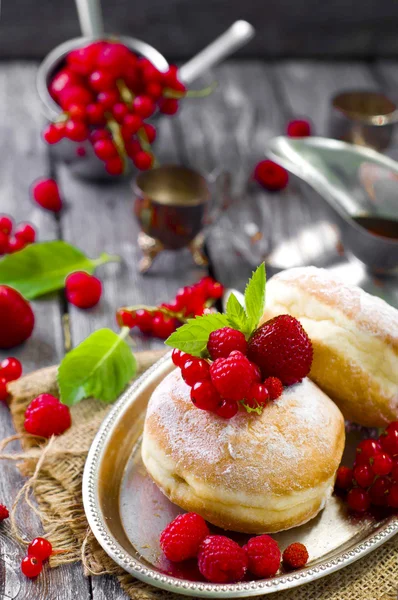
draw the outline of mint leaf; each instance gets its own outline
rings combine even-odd
[[[250,325],[250,332],[256,328],[264,311],[266,278],[265,267],[264,263],[262,263],[253,274],[246,287],[244,296],[246,311]]]
[[[107,402],[112,402],[118,397],[128,383],[136,375],[136,360],[124,338],[128,333],[128,329],[124,328],[119,336],[110,329],[101,329],[93,333],[74,349],[65,356],[59,367],[57,376],[61,402],[72,407],[84,398],[91,397]]]
[[[216,330],[229,325],[229,321],[226,315],[219,313],[215,313],[198,317],[189,320],[186,324],[178,328],[165,342],[167,345],[195,356],[201,356],[205,352],[210,333]]]
[[[232,292],[229,297],[227,302],[226,313],[229,322],[232,327],[241,331],[244,333],[250,333],[250,324],[244,309],[236,297]]]
[[[92,274],[97,266],[112,260],[118,260],[118,257],[113,257],[104,253],[97,259],[93,260],[89,258],[79,249],[63,241],[57,240],[32,244],[14,254],[10,254],[0,260],[0,283],[14,288],[28,299],[33,299],[46,293],[63,288],[66,276],[74,271],[83,270]]]

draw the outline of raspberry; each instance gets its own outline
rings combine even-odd
[[[307,564],[309,556],[306,546],[304,544],[295,542],[289,545],[284,551],[282,557],[283,563],[286,568],[291,569],[298,569],[302,568]]]
[[[12,288],[4,285],[0,285],[0,349],[7,349],[18,345],[28,339],[32,333],[35,321],[33,312],[30,305],[19,292]]]
[[[245,405],[251,408],[262,407],[269,401],[269,393],[267,388],[263,384],[257,383],[253,383],[250,388],[245,401]]]
[[[54,212],[59,212],[62,208],[62,201],[60,195],[58,186],[55,180],[51,179],[39,179],[32,185],[32,194],[35,201],[44,209]]]
[[[382,452],[375,455],[371,462],[372,463],[371,467],[375,475],[383,476],[388,475],[391,471],[393,466],[393,462],[390,456],[386,452]]]
[[[248,562],[248,558],[245,551],[235,542],[227,537],[219,535],[210,535],[205,538],[200,546],[198,557],[198,564],[201,574],[209,581],[215,583],[227,583],[241,581],[244,577],[247,570]]]
[[[307,137],[311,135],[311,127],[310,123],[306,120],[293,120],[288,123],[287,128],[287,135],[290,137]]]
[[[191,391],[191,399],[194,405],[198,408],[204,410],[212,411],[216,411],[222,406],[223,402],[217,391],[213,385],[210,381],[200,381],[195,383]]]
[[[181,369],[181,373],[183,378],[187,385],[192,386],[196,383],[210,378],[209,364],[206,360],[193,357],[193,358],[185,361]]]
[[[257,577],[261,578],[272,577],[276,574],[279,569],[281,560],[281,553],[278,545],[276,541],[268,535],[261,535],[256,537],[251,538],[243,549],[245,550],[248,557],[248,568],[251,573]]]
[[[369,509],[370,503],[370,499],[368,493],[360,488],[354,488],[349,491],[347,498],[347,502],[349,507],[353,510],[357,512],[364,512]]]
[[[53,435],[60,435],[71,426],[71,415],[68,407],[60,402],[57,398],[49,394],[42,394],[30,402],[25,412],[25,419],[24,426],[26,431],[31,434],[47,438]]]
[[[370,466],[365,464],[363,465],[358,465],[354,468],[353,473],[353,477],[359,486],[365,489],[369,487],[373,482],[375,476]]]
[[[91,308],[99,302],[102,291],[102,285],[99,279],[83,271],[77,271],[70,274],[66,279],[65,283],[66,299],[72,304],[83,309]]]
[[[229,400],[239,401],[245,398],[254,379],[254,374],[252,366],[249,360],[239,351],[233,351],[228,358],[219,358],[211,365],[210,370],[211,378],[212,382],[221,396]]]
[[[230,419],[234,417],[238,412],[239,408],[237,403],[234,401],[224,400],[220,407],[216,410],[216,414],[221,417],[226,419]]]
[[[0,522],[8,518],[9,516],[9,512],[5,505],[1,504],[0,505]]]
[[[356,456],[355,460],[356,464],[364,464],[369,465],[370,458],[372,458],[383,450],[379,441],[372,439],[365,439],[360,442],[357,447],[356,452]]]
[[[219,358],[227,358],[232,351],[240,351],[244,356],[247,352],[247,343],[244,334],[230,327],[224,327],[211,333],[208,340],[207,349],[213,361]]]
[[[289,180],[288,172],[281,166],[270,160],[263,160],[256,165],[253,176],[254,178],[261,186],[270,191],[277,191],[286,187]]]
[[[352,469],[346,466],[340,466],[337,471],[336,480],[335,484],[337,488],[344,490],[348,490],[352,487],[353,471]]]
[[[267,389],[269,393],[269,396],[271,400],[275,400],[280,397],[283,392],[283,385],[281,381],[281,380],[276,377],[269,377],[264,380],[264,385]]]
[[[284,385],[291,385],[300,381],[309,374],[312,362],[313,352],[311,341],[298,320],[288,315],[280,315],[265,323],[253,333],[249,341],[248,358],[259,366],[264,377],[275,376],[279,378]]]
[[[188,513],[177,516],[163,531],[160,537],[160,545],[167,559],[177,563],[186,559],[196,557],[198,553],[200,545],[209,533],[206,523],[202,517],[195,513]]]
[[[46,560],[51,556],[52,552],[52,546],[50,542],[44,538],[38,537],[32,541],[28,547],[28,556],[33,556],[40,560],[44,562]]]

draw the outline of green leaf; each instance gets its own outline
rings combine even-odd
[[[264,263],[262,263],[253,274],[246,287],[244,296],[246,311],[250,325],[250,331],[253,331],[257,326],[261,317],[262,317],[264,311],[266,278],[265,267]]]
[[[118,258],[104,253],[97,259],[93,260],[89,258],[79,249],[63,241],[59,240],[32,244],[14,254],[7,255],[0,262],[0,283],[14,288],[28,299],[33,299],[46,293],[63,288],[66,277],[72,272],[82,270],[92,274],[97,266]]]
[[[58,381],[61,402],[69,406],[73,406],[86,397],[92,397],[108,403],[114,401],[120,394],[128,383],[136,375],[136,360],[124,338],[128,333],[128,329],[124,328],[119,336],[110,329],[101,329],[93,333],[74,349],[65,356],[58,369]]]
[[[227,302],[226,313],[231,326],[245,333],[250,333],[250,324],[247,317],[246,313],[244,309],[236,297],[232,292],[229,297]]]
[[[189,320],[186,324],[178,328],[165,342],[167,345],[195,356],[201,356],[205,352],[210,333],[216,330],[229,325],[229,321],[226,315],[219,313],[215,313],[201,316]]]

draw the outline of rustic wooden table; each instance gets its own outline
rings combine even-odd
[[[213,73],[220,85],[215,93],[206,100],[187,100],[177,118],[160,120],[157,153],[161,162],[188,163],[205,172],[221,164],[233,173],[233,194],[236,203],[229,218],[225,217],[212,231],[207,244],[211,273],[226,285],[241,289],[258,258],[253,245],[253,257],[237,248],[239,233],[249,222],[256,223],[262,234],[262,241],[274,269],[305,264],[339,265],[346,270],[348,261],[339,252],[335,230],[330,223],[331,215],[320,197],[293,177],[286,191],[278,194],[268,194],[247,180],[252,168],[264,155],[267,139],[284,132],[286,122],[293,117],[310,116],[317,134],[325,135],[329,97],[345,88],[382,89],[396,96],[398,80],[398,62],[385,61],[377,63],[293,61],[275,63],[249,62],[228,62]],[[43,123],[35,90],[36,63],[31,62],[0,63],[0,212],[10,213],[16,221],[31,221],[37,229],[40,240],[63,239],[75,244],[93,257],[105,250],[122,256],[122,263],[103,266],[99,272],[104,285],[104,294],[99,306],[89,311],[81,311],[66,303],[62,292],[34,302],[36,326],[33,338],[12,353],[23,362],[25,373],[57,362],[62,358],[68,338],[76,345],[98,327],[115,327],[115,310],[122,304],[155,303],[171,298],[178,287],[198,280],[205,273],[194,265],[188,252],[164,253],[146,276],[140,276],[137,267],[140,254],[137,243],[138,228],[132,213],[132,196],[128,182],[117,184],[95,184],[72,178],[65,166],[52,163],[39,133]],[[84,600],[127,599],[111,577],[84,578],[80,563],[47,571],[34,582],[26,580],[20,573],[21,548],[0,530],[0,598],[20,600]],[[28,188],[35,178],[50,174],[58,179],[67,206],[58,219],[30,203]],[[2,461],[0,465],[0,501],[10,506],[23,481],[14,465]],[[14,433],[7,407],[0,405],[0,439]],[[138,349],[161,347],[160,340],[138,339]],[[38,525],[31,514],[20,516],[28,519],[31,537],[37,535]],[[360,267],[353,265],[353,278]]]

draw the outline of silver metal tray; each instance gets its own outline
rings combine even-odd
[[[83,499],[88,522],[101,546],[114,561],[136,578],[158,587],[186,595],[202,597],[243,597],[267,594],[305,584],[342,568],[364,556],[385,542],[398,532],[398,516],[391,516],[380,518],[370,515],[360,518],[349,514],[343,501],[335,495],[331,497],[322,513],[305,525],[274,535],[283,550],[292,541],[300,541],[306,544],[310,554],[310,561],[306,568],[296,572],[282,574],[267,580],[246,581],[235,584],[211,584],[203,581],[195,565],[190,563],[174,565],[165,559],[159,547],[159,532],[181,511],[164,497],[147,474],[141,460],[141,437],[146,407],[152,392],[158,384],[174,367],[168,354],[147,371],[124,393],[102,425],[92,445],[86,463],[83,480]],[[346,460],[351,461],[355,447],[363,433],[360,429],[351,428],[347,433]],[[231,534],[239,543],[244,543],[248,536]]]

